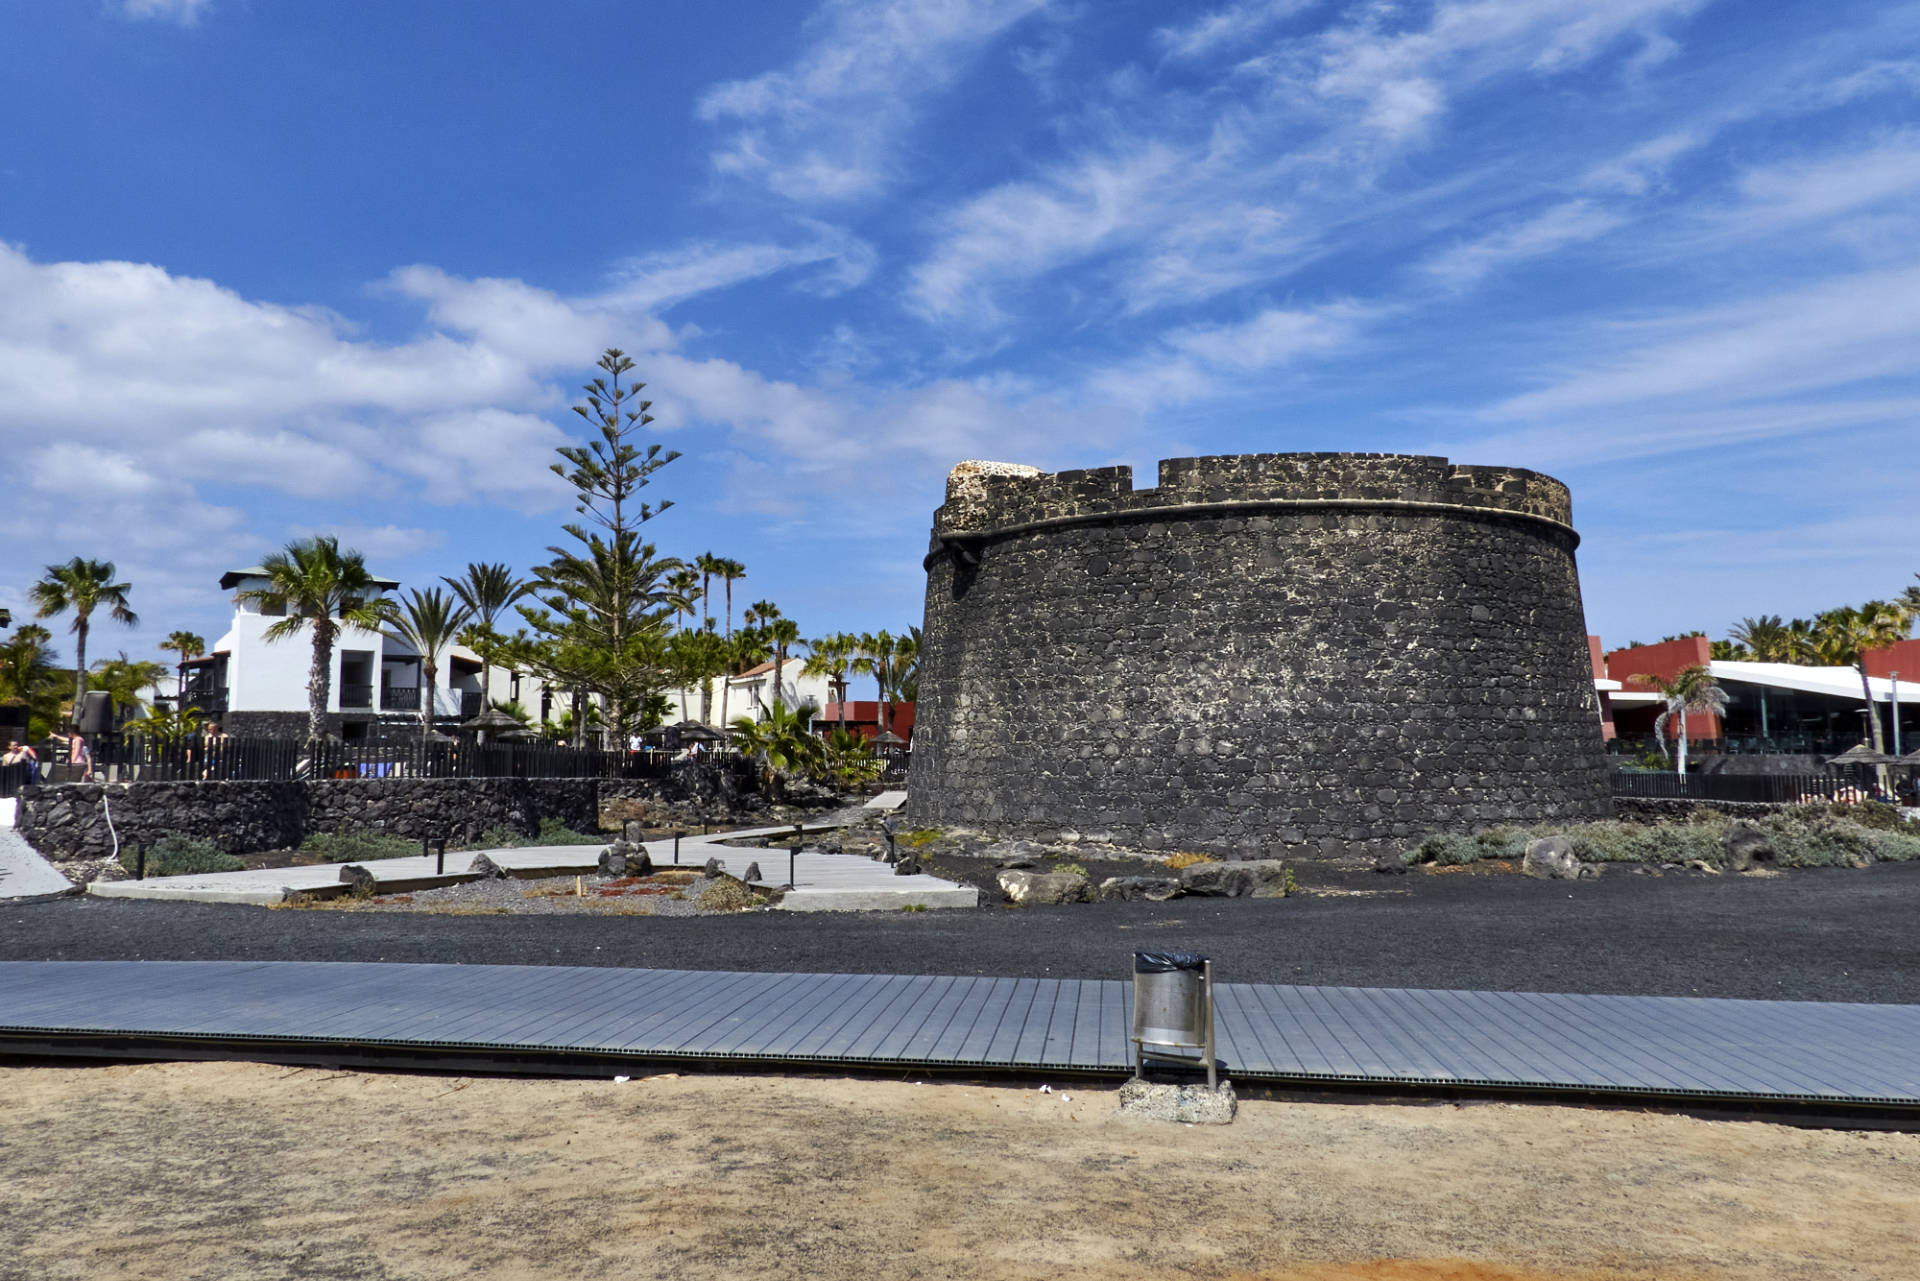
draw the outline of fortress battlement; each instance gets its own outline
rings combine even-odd
[[[1159,464],[1158,487],[1135,490],[1130,466],[1047,472],[1011,463],[962,462],[950,471],[945,504],[934,514],[934,537],[982,536],[1038,522],[1107,516],[1143,517],[1160,510],[1174,517],[1183,509],[1265,504],[1439,505],[1528,516],[1571,527],[1570,491],[1559,480],[1525,469],[1454,464],[1437,456],[1357,453],[1283,453],[1166,459]]]

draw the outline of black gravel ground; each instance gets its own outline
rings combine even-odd
[[[1212,955],[1221,981],[1920,1003],[1920,865],[1798,871],[1771,878],[1609,875],[1597,881],[1545,882],[1514,876],[1424,875],[1331,877],[1327,885],[1387,892],[1344,897],[1119,903],[1053,908],[848,914],[763,913],[690,919],[367,914],[75,899],[0,909],[0,960],[231,959],[593,965],[706,969],[1123,978],[1135,947],[1192,948]]]

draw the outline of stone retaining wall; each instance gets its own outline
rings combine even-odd
[[[1753,818],[1800,808],[1794,803],[1738,802],[1685,798],[1617,797],[1613,799],[1614,817],[1622,821],[1648,824],[1685,819],[1688,815],[1704,810],[1741,818]]]
[[[469,841],[490,828],[506,828],[526,837],[536,833],[543,819],[555,819],[577,831],[596,832],[603,801],[640,802],[650,816],[681,821],[728,821],[765,810],[751,763],[730,758],[690,763],[660,778],[621,780],[504,778],[158,782],[58,784],[25,789],[20,798],[16,830],[44,856],[57,862],[109,858],[116,838],[121,846],[177,833],[204,838],[225,851],[238,854],[293,847],[312,833],[358,830],[382,831],[409,838],[435,837]]]

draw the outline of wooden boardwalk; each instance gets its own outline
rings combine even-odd
[[[629,1065],[699,1062],[1116,1074],[1130,1070],[1126,981],[669,971],[607,968],[291,962],[0,962],[0,1052],[50,1054],[69,1047],[131,1059],[405,1050],[412,1061],[495,1055],[524,1066],[548,1057]],[[1217,985],[1219,1053],[1234,1080],[1264,1082],[1567,1092],[1588,1095],[1904,1108],[1920,1106],[1920,1006],[1224,984]]]

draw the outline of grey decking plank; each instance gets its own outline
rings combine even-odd
[[[901,1058],[911,1061],[940,1061],[951,1057],[940,1053],[939,1049],[953,1033],[956,1022],[964,1015],[970,1023],[972,1014],[966,1012],[976,989],[985,980],[955,977],[929,1012],[928,1017],[900,1047]],[[964,1036],[964,1027],[959,1034]]]
[[[1122,1070],[1130,1063],[1128,983],[1113,981],[784,974],[411,964],[267,962],[0,962],[0,1028],[11,1031],[328,1043],[606,1051],[712,1060],[772,1059]],[[1786,1100],[1920,1103],[1920,1007],[1548,994],[1221,984],[1218,988],[1219,1049],[1234,1074],[1254,1078],[1459,1082],[1494,1086]]]
[[[1045,1055],[1047,1039],[1062,1000],[1069,999],[1064,992],[1066,981],[1051,979],[1039,980],[1033,1001],[1019,1031],[1013,1050],[1008,1055],[1009,1062],[1019,1066],[1052,1065]]]
[[[1041,980],[1028,978],[1011,979],[1012,987],[1004,1004],[996,1012],[985,1047],[980,1056],[983,1062],[1016,1062],[1015,1051],[1026,1020],[1036,999]]]
[[[939,1049],[944,1052],[943,1061],[958,1063],[990,1063],[991,1044],[998,1031],[1002,1015],[1019,991],[1018,980],[1002,978],[977,980],[975,987],[978,995],[969,997],[968,1006],[956,1013],[955,1028],[959,1034],[943,1034]],[[972,1014],[963,1027],[960,1020]]]

